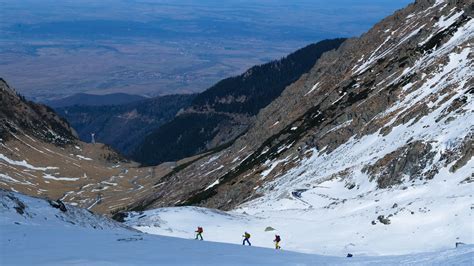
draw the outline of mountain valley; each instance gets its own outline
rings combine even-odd
[[[241,75],[223,80],[201,94],[164,96],[121,105],[60,107],[55,110],[28,100],[0,79],[0,192],[2,199],[0,223],[8,228],[8,238],[18,242],[18,226],[28,226],[28,235],[39,236],[50,231],[34,232],[35,207],[22,214],[19,202],[45,210],[48,220],[74,219],[50,210],[40,198],[64,201],[74,214],[94,215],[106,229],[96,240],[111,246],[109,254],[123,250],[113,235],[125,240],[122,244],[145,249],[154,244],[176,255],[181,246],[187,256],[178,256],[180,262],[189,264],[195,248],[202,243],[212,255],[211,264],[220,265],[225,262],[216,258],[229,255],[236,248],[236,264],[275,264],[281,257],[283,265],[346,264],[453,264],[472,265],[474,230],[472,225],[474,166],[474,3],[469,0],[418,0],[384,19],[358,38],[328,40],[308,46],[280,60],[251,68]],[[226,244],[241,244],[240,235],[246,231],[252,233],[252,241],[256,249],[245,250]],[[102,126],[103,133],[116,138],[100,139],[98,144],[81,141]],[[197,226],[205,227],[205,243],[166,237],[193,238]],[[273,246],[272,237],[277,234],[282,236],[282,253],[267,255]],[[82,261],[67,246],[67,257],[52,263]],[[151,257],[171,263],[170,258],[158,252],[141,258],[145,265]],[[101,142],[125,143],[115,149]],[[247,261],[244,254],[255,254],[256,261]],[[1,245],[11,251],[13,246],[2,240]],[[349,253],[355,256],[353,261],[341,257]],[[70,234],[81,232],[74,224]],[[85,234],[92,240],[95,234],[88,230]],[[81,132],[77,133],[73,126],[80,124]],[[128,258],[122,264],[134,264]]]

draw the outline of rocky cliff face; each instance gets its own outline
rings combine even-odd
[[[233,208],[251,200],[262,203],[301,193],[310,193],[320,184],[330,180],[337,180],[345,184],[347,190],[358,188],[366,182],[375,183],[375,189],[403,189],[415,182],[429,182],[433,179],[463,178],[464,185],[472,181],[472,175],[465,175],[465,169],[472,167],[473,111],[473,94],[474,72],[473,64],[474,8],[471,1],[437,1],[419,0],[380,22],[360,38],[348,40],[337,50],[324,54],[309,72],[284,90],[281,96],[259,112],[252,127],[230,147],[203,158],[184,168],[163,177],[152,195],[142,198],[129,208],[140,209],[172,205],[194,204],[225,209]]]
[[[45,141],[60,145],[71,144],[76,140],[77,136],[73,129],[69,125],[66,121],[57,116],[54,111],[46,106],[27,101],[25,98],[18,94],[2,79],[0,79],[0,138],[6,140],[6,139],[15,138],[15,135],[20,129],[33,136]]]

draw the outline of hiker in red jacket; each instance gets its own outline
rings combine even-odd
[[[194,239],[198,240],[198,236],[202,242],[203,238],[202,236],[203,230],[203,228],[199,226],[195,232],[197,233],[196,236],[196,238]]]
[[[273,242],[275,243],[275,248],[277,249],[281,249],[280,245],[279,244],[281,240],[280,236],[279,235],[275,235],[275,238]]]

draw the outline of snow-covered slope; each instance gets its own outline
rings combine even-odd
[[[369,257],[357,256],[353,258],[335,257],[303,254],[237,245],[233,245],[149,235],[133,231],[105,218],[92,214],[86,210],[67,205],[66,213],[52,207],[46,201],[0,190],[0,265],[7,265],[348,265],[363,265],[378,264],[391,265],[406,264],[421,265],[446,264],[468,265],[471,261],[474,250],[474,246],[465,246],[436,253],[419,254],[410,256],[380,257]]]
[[[434,25],[433,34],[435,35],[460,22],[463,15],[465,23],[447,36],[446,41],[421,56],[399,74],[389,78],[390,82],[374,86],[373,90],[383,91],[411,74],[419,78],[404,84],[397,101],[372,119],[383,125],[373,133],[355,135],[328,153],[324,151],[327,147],[316,147],[305,150],[306,156],[289,169],[275,171],[276,178],[256,189],[263,196],[240,206],[238,210],[264,217],[273,221],[296,219],[287,230],[290,236],[302,226],[314,235],[319,249],[330,251],[348,247],[362,252],[390,254],[415,252],[451,247],[456,241],[474,243],[473,200],[474,161],[472,157],[474,130],[474,104],[473,95],[474,75],[473,47],[474,41],[474,20],[464,12],[454,7]],[[355,75],[368,69],[378,60],[398,49],[396,45],[386,45],[363,60],[354,71]],[[282,165],[291,164],[293,154],[287,153],[267,162],[269,166],[274,163]],[[440,10],[451,8],[441,0],[431,7]],[[330,130],[351,129],[350,121]],[[416,35],[419,30],[415,30],[399,42],[404,42]],[[305,232],[300,232],[296,238],[303,238]],[[415,13],[410,16],[418,17],[423,14]],[[261,174],[263,178],[270,170]],[[367,127],[373,121],[366,121]],[[414,24],[421,22],[413,19]]]
[[[186,207],[164,208],[142,212],[129,213],[127,224],[141,231],[154,234],[187,238],[191,238],[196,227],[203,226],[205,230],[204,236],[207,240],[239,244],[244,231],[252,232],[252,244],[262,247],[273,248],[274,234],[280,234],[283,240],[281,244],[284,249],[301,252],[340,256],[349,253],[361,255],[391,255],[443,250],[454,247],[457,242],[474,244],[471,187],[465,185],[454,191],[447,188],[457,184],[462,178],[456,178],[449,180],[432,181],[428,187],[420,182],[414,186],[407,187],[402,193],[396,189],[384,191],[370,191],[370,187],[360,187],[348,192],[345,181],[333,180],[321,183],[317,187],[306,192],[282,193],[279,198],[268,200],[264,198],[251,202],[232,212],[226,212],[196,207]]]

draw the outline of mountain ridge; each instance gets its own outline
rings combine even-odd
[[[305,73],[324,52],[338,47],[346,39],[341,38],[321,41],[302,48],[278,60],[274,60],[268,63],[252,67],[243,74],[221,80],[213,86],[198,94],[160,96],[128,104],[92,106],[77,105],[70,103],[65,106],[59,106],[54,108],[60,115],[68,120],[77,131],[81,140],[88,142],[92,139],[90,134],[95,133],[96,140],[110,145],[123,154],[145,165],[154,165],[167,161],[175,161],[214,149],[231,142],[247,130],[257,112],[279,95],[286,85],[291,83]]]
[[[169,165],[165,165],[149,168],[139,168],[136,163],[128,161],[108,146],[101,143],[85,143],[79,140],[74,131],[65,120],[61,118],[50,108],[44,105],[31,102],[20,95],[2,79],[0,85],[0,188],[55,200],[59,199],[89,210],[106,214],[123,208],[128,204],[126,200],[147,192],[152,187],[150,183],[154,177],[166,174],[183,164],[186,160]]]
[[[84,93],[79,93],[63,98],[47,101],[43,103],[55,109],[63,107],[73,106],[77,105],[84,106],[89,106],[112,105],[118,105],[130,103],[139,101],[147,99],[146,97],[139,95],[123,93],[114,93],[101,95]]]
[[[133,159],[147,165],[151,165],[167,161],[173,161],[178,159],[195,155],[230,143],[244,133],[252,124],[257,113],[279,95],[285,88],[307,72],[321,56],[325,52],[335,49],[341,45],[345,39],[339,39],[325,40],[302,48],[281,59],[251,68],[239,76],[232,77],[222,80],[195,97],[189,107],[185,108],[172,120],[158,128],[148,135],[132,154]]]
[[[8,85],[4,79],[0,78],[0,115],[2,123],[0,126],[0,136],[4,141],[15,137],[15,125],[19,125],[30,134],[43,140],[61,145],[73,144],[77,137],[76,132],[72,129],[67,121],[58,117],[52,109],[43,105],[29,101],[15,91]]]

